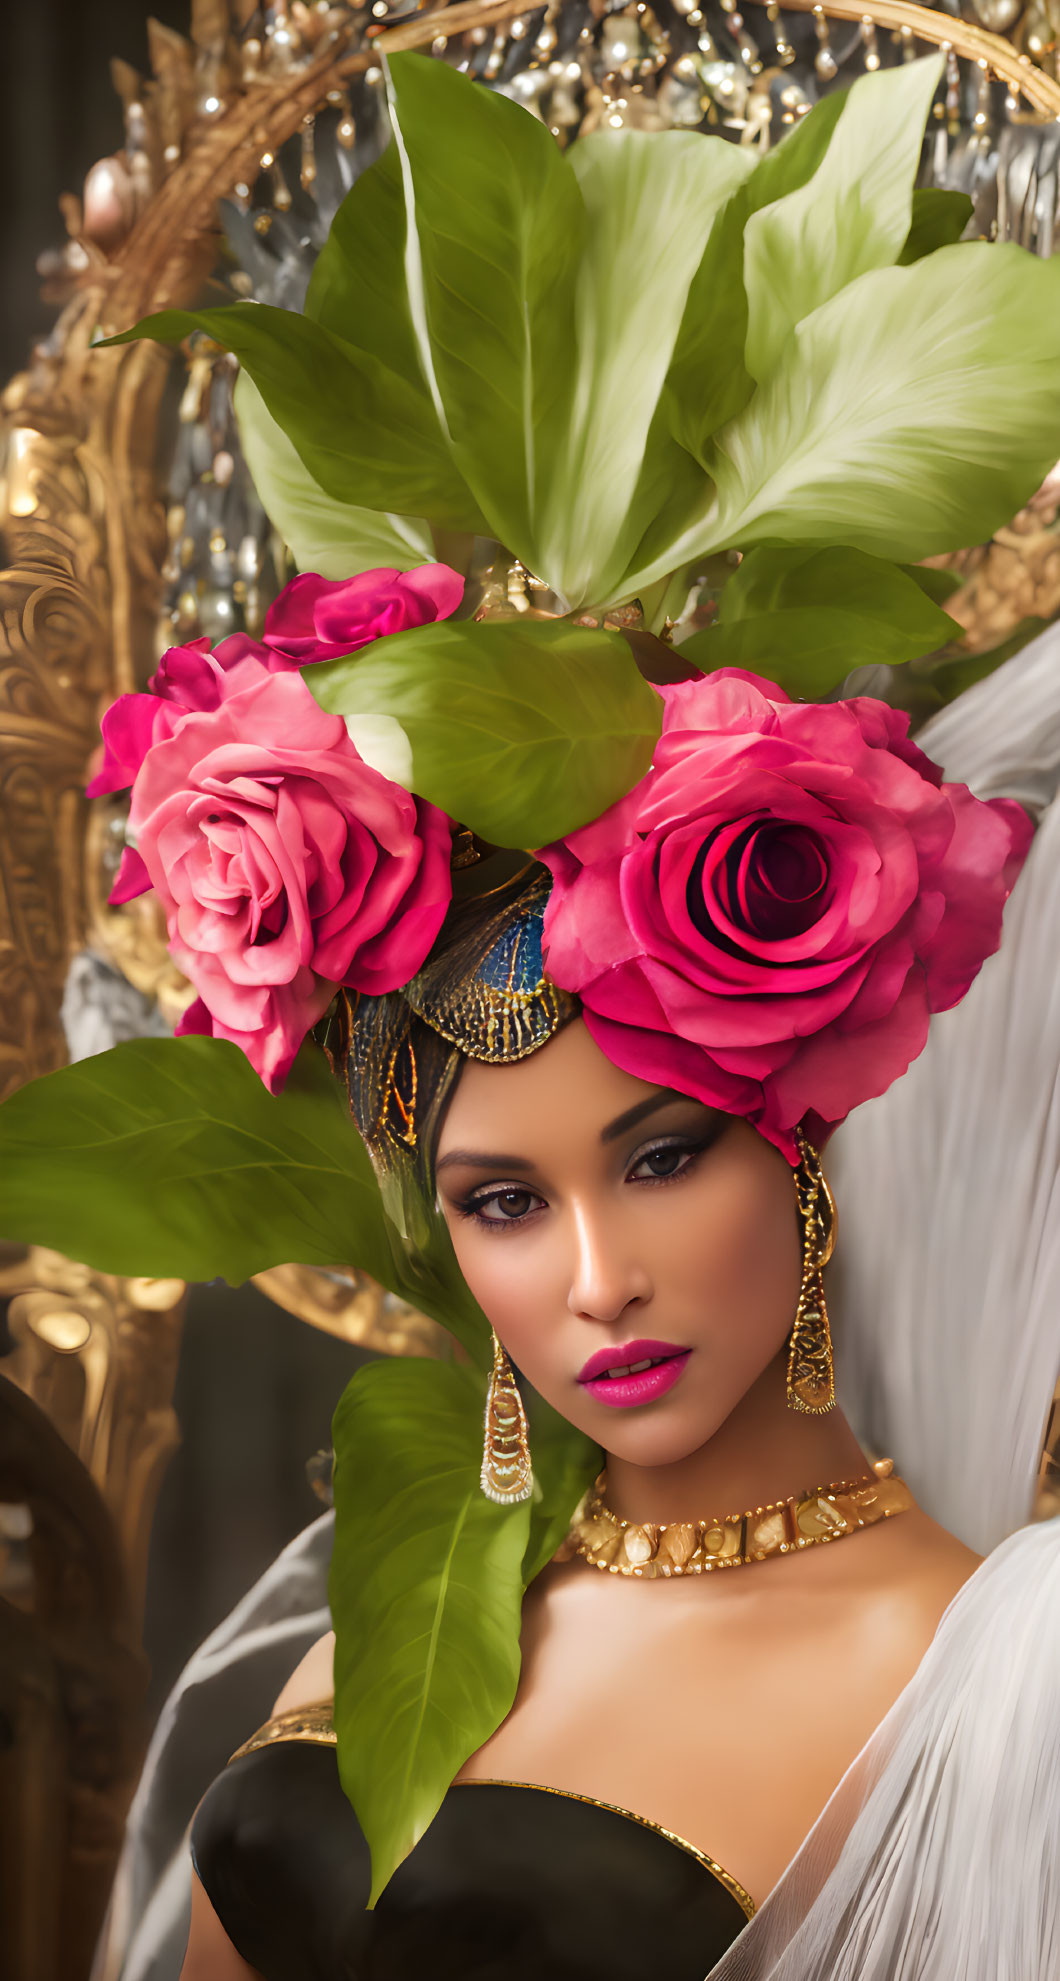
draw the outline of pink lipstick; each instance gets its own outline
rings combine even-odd
[[[692,1351],[674,1344],[653,1340],[637,1339],[597,1351],[585,1363],[576,1380],[596,1399],[616,1407],[631,1407],[649,1402],[662,1395],[679,1381]]]

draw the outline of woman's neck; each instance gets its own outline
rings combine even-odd
[[[607,1458],[607,1504],[618,1517],[636,1522],[691,1521],[741,1512],[847,1478],[861,1477],[872,1469],[840,1409],[821,1416],[795,1412],[786,1405],[786,1361],[780,1357],[767,1368],[708,1442],[685,1458],[668,1465],[645,1468],[609,1454]]]

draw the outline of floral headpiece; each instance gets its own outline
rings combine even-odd
[[[440,1041],[461,1037],[430,966],[468,902],[536,856],[553,877],[514,944],[479,952],[462,1022],[505,1050],[538,1043],[577,1001],[598,1044],[618,1065],[748,1118],[793,1160],[800,1123],[820,1134],[902,1071],[999,941],[1002,908],[1031,838],[1020,808],[946,783],[884,701],[836,698],[853,667],[929,656],[953,635],[941,573],[910,562],[980,541],[1008,522],[1060,456],[1060,268],[1013,247],[961,241],[971,203],[912,189],[940,62],[900,64],[827,99],[766,157],[700,132],[600,132],[565,151],[527,110],[431,59],[403,54],[387,71],[392,142],[340,207],[300,315],[252,304],[154,318],[125,336],[206,333],[242,361],[237,401],[246,456],[268,511],[306,571],[274,603],[261,634],[166,653],[147,694],[125,697],[107,714],[96,794],[131,788],[128,846],[113,899],[156,889],[175,956],[197,992],[176,1041],[138,1041],[34,1083],[0,1108],[2,1236],[52,1244],[113,1272],[241,1277],[284,1261],[354,1262],[446,1323],[467,1349],[468,1365],[378,1364],[358,1374],[336,1417],[339,1531],[332,1585],[340,1765],[372,1847],[376,1895],[515,1693],[520,1595],[554,1550],[598,1457],[552,1413],[537,1407],[534,1501],[498,1508],[478,1495],[477,1465],[489,1337],[429,1204],[375,1176],[312,1039],[330,1007],[396,999]],[[398,1147],[415,1137],[415,1078],[402,1088],[392,1039],[364,1108]],[[392,1522],[405,1521],[397,1576]]]

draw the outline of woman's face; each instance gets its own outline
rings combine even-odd
[[[445,1119],[437,1152],[437,1189],[463,1276],[514,1362],[543,1396],[609,1452],[645,1467],[678,1462],[709,1439],[780,1350],[793,1322],[800,1283],[801,1261],[792,1171],[783,1156],[744,1122],[621,1071],[607,1059],[578,1019],[531,1057],[508,1067],[466,1063]]]

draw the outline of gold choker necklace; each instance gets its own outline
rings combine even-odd
[[[805,1494],[712,1521],[637,1524],[618,1519],[605,1504],[606,1474],[602,1472],[576,1513],[569,1533],[556,1558],[565,1561],[576,1554],[603,1571],[649,1579],[731,1568],[838,1539],[907,1510],[916,1503],[907,1485],[893,1473],[893,1461],[881,1458],[868,1476],[827,1485]]]

